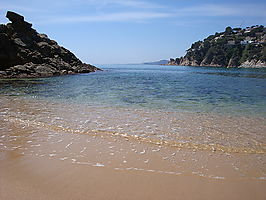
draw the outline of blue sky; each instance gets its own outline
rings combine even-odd
[[[46,33],[50,38],[55,40],[61,45],[67,48],[76,54],[82,61],[94,64],[129,63],[138,63],[182,56],[192,43],[196,41],[201,40],[210,35],[224,30],[226,26],[237,27],[244,27],[254,25],[266,25],[266,0],[222,0],[224,1],[208,0],[44,0],[0,0],[0,23],[7,23],[8,21],[5,16],[7,10],[12,10],[25,16],[26,21],[33,23],[33,27],[40,33]]]

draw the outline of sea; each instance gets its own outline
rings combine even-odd
[[[18,97],[33,99],[41,99],[53,102],[70,103],[87,106],[102,107],[148,109],[162,111],[204,113],[209,113],[239,116],[257,116],[266,117],[266,69],[252,69],[201,67],[177,66],[143,65],[99,65],[99,67],[105,71],[93,73],[45,78],[31,79],[0,80],[0,92],[1,96]]]
[[[117,65],[97,65],[104,71],[98,71],[94,73],[69,75],[45,78],[19,79],[0,79],[0,160],[6,158],[6,152],[15,152],[19,155],[30,155],[39,157],[56,158],[63,161],[68,160],[73,163],[92,163],[92,166],[108,166],[112,161],[108,159],[115,154],[113,150],[117,145],[116,141],[122,139],[130,142],[129,146],[142,160],[145,165],[151,159],[140,156],[148,153],[159,153],[164,149],[172,154],[161,156],[162,163],[168,158],[183,154],[178,154],[179,151],[185,151],[189,156],[196,152],[202,152],[208,161],[209,154],[230,156],[238,154],[245,164],[240,174],[241,166],[232,165],[233,161],[228,164],[237,171],[239,176],[246,176],[266,180],[265,156],[266,152],[266,69],[227,68],[205,67],[173,66],[129,64],[125,65],[119,64]],[[121,156],[122,162],[119,166],[127,163],[125,152],[122,147],[115,152]],[[257,166],[256,174],[250,172],[252,163]],[[144,145],[143,149],[136,151],[136,144]],[[100,159],[103,154],[109,155],[107,159]],[[179,158],[172,161],[179,164]],[[145,144],[153,147],[145,148]],[[108,146],[106,151],[101,150]],[[206,176],[211,177],[207,172]],[[221,177],[225,177],[223,173]]]

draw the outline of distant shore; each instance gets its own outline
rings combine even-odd
[[[247,29],[226,27],[225,32],[216,33],[207,37],[202,41],[198,41],[192,44],[190,48],[185,52],[187,52],[184,56],[174,59],[172,57],[168,63],[170,65],[195,66],[202,66],[223,67],[232,68],[236,67],[241,68],[266,68],[266,54],[265,50],[266,40],[266,27],[257,25],[255,26],[245,28]]]

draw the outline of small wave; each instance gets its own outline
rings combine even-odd
[[[132,141],[136,140],[139,142],[143,142],[155,145],[164,146],[174,147],[179,148],[197,150],[202,150],[215,152],[230,153],[254,154],[266,154],[266,144],[258,144],[255,148],[243,147],[239,147],[227,146],[219,144],[211,143],[213,144],[205,144],[197,143],[182,141],[183,142],[172,140],[156,139],[148,137],[137,135],[132,135],[128,133],[123,133],[119,131],[97,130],[98,129],[86,130],[74,129],[60,125],[60,126],[55,125],[42,122],[26,120],[14,117],[7,117],[6,119],[11,122],[20,123],[27,126],[33,126],[37,128],[43,128],[51,130],[56,131],[74,134],[84,134],[98,136],[116,136],[124,138],[128,140],[132,140]],[[66,145],[66,149],[72,144],[70,143]],[[142,151],[141,154],[146,153]]]

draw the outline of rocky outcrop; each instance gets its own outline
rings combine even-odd
[[[266,68],[266,27],[257,25],[255,26],[245,28],[247,29],[235,28],[227,27],[224,32],[218,33],[211,35],[203,40],[193,43],[189,49],[184,57],[169,60],[168,65],[198,66],[226,67],[234,67],[257,68]]]
[[[75,55],[65,48],[58,45],[56,41],[49,39],[47,35],[38,33],[37,31],[32,28],[32,24],[24,21],[24,17],[14,12],[8,11],[6,17],[12,22],[5,25],[1,24],[0,27],[0,78],[39,77],[44,77],[80,73],[86,73],[93,72],[100,69],[89,64],[82,63]]]
[[[250,61],[246,61],[242,63],[240,67],[243,68],[264,68],[266,67],[266,63],[259,60],[252,60]]]
[[[171,58],[170,61],[165,65],[179,65],[180,63],[181,58],[177,58],[175,59]]]

